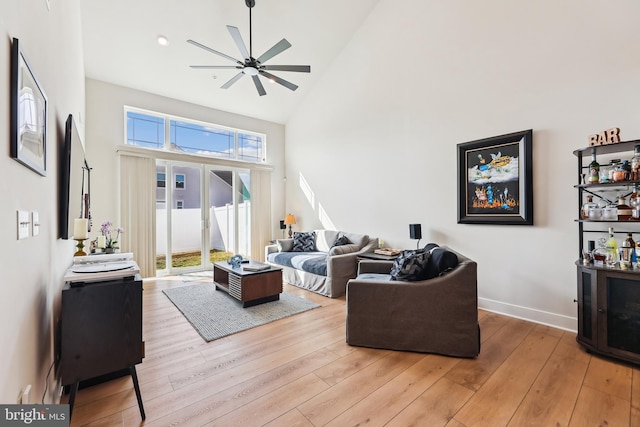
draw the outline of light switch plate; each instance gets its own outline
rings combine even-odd
[[[29,216],[29,212],[27,211],[17,210],[17,219],[18,239],[24,239],[29,237],[29,227],[30,223]]]
[[[33,210],[32,215],[32,235],[36,237],[39,233],[40,222],[39,221],[39,213]]]

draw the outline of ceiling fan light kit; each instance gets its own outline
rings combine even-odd
[[[286,80],[272,74],[266,70],[310,73],[310,65],[265,65],[264,63],[292,46],[291,44],[284,38],[277,43],[256,59],[252,53],[252,34],[251,11],[255,4],[255,0],[245,0],[245,3],[249,9],[249,50],[247,50],[239,30],[237,27],[227,25],[227,29],[238,48],[244,60],[239,60],[210,48],[202,44],[190,39],[186,41],[195,46],[234,62],[235,65],[191,65],[190,67],[194,69],[237,69],[240,71],[220,88],[227,89],[246,74],[251,77],[260,96],[267,95],[259,77],[261,76],[267,79],[271,83],[277,83],[293,91],[297,90],[298,86]]]

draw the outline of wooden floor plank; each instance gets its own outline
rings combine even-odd
[[[533,427],[544,426],[568,426],[576,402],[589,364],[590,356],[572,345],[567,345],[560,341],[530,390],[508,425],[512,427],[519,426],[529,426]]]
[[[501,328],[482,344],[481,351],[477,358],[464,360],[447,374],[447,378],[476,392],[485,382],[500,366],[514,350],[525,338],[535,326],[530,323],[515,319],[508,319]]]
[[[435,355],[428,355],[398,375],[354,405],[348,410],[339,415],[325,426],[330,427],[355,426],[361,425],[374,426],[383,426],[427,390],[448,371],[460,361],[458,359]]]
[[[268,394],[256,399],[239,409],[231,412],[208,423],[204,426],[217,427],[259,427],[280,417],[293,409],[297,406],[328,388],[326,384],[315,375],[309,374],[290,383]]]
[[[616,396],[627,401],[631,401],[632,367],[621,364],[614,364],[603,358],[597,358],[592,358],[584,380],[584,385],[608,394]]]
[[[635,427],[640,427],[640,368],[634,367],[632,371],[632,390],[631,401],[630,422],[630,426]]]
[[[390,421],[386,426],[391,427],[425,426],[436,427],[447,425],[458,411],[468,400],[473,395],[473,391],[454,382],[444,377],[426,391]]]
[[[195,425],[199,426],[215,420],[241,408],[250,408],[249,404],[263,396],[297,381],[298,379],[312,375],[313,370],[335,360],[335,354],[323,349],[239,383],[233,382],[215,393],[203,396],[192,396],[192,402],[168,400],[162,400],[160,409],[156,404],[148,411],[146,426],[164,426],[169,425],[190,427]],[[125,425],[133,425],[137,420],[135,412],[130,408],[124,412]],[[327,389],[327,385],[314,375],[315,383],[322,384],[322,388]],[[168,409],[166,405],[172,406]]]
[[[492,427],[505,425],[513,415],[557,345],[560,337],[547,334],[544,330],[534,328],[508,358],[469,400],[456,415],[455,419],[467,425]]]
[[[602,426],[628,426],[630,410],[628,401],[587,386],[583,386],[579,395],[569,427]]]
[[[282,426],[291,427],[314,427],[309,420],[296,409],[294,409],[279,417],[268,423],[264,424],[265,427],[284,427]]]
[[[363,368],[377,361],[381,358],[389,354],[389,351],[367,348],[356,348],[353,352],[349,353],[335,362],[319,369],[314,372],[318,377],[322,379],[331,386],[335,385],[349,377]]]
[[[391,352],[379,360],[365,367],[357,373],[310,400],[300,405],[298,409],[315,425],[324,425],[334,418],[350,408],[364,398],[423,358],[424,355],[413,353]]]

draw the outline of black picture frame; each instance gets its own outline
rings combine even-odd
[[[533,225],[533,202],[532,129],[508,134],[457,144],[458,174],[458,223],[463,224],[526,225]]]
[[[47,96],[36,78],[21,49],[17,38],[13,38],[11,58],[11,87],[10,152],[11,157],[41,175],[46,176],[47,105]]]

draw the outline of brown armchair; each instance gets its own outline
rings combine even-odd
[[[346,341],[350,345],[397,350],[433,353],[461,357],[476,357],[480,350],[480,333],[477,308],[477,263],[457,253],[459,263],[454,269],[441,276],[429,280],[408,282],[390,280],[391,261],[361,260],[358,269],[358,276],[347,283],[347,296]]]

